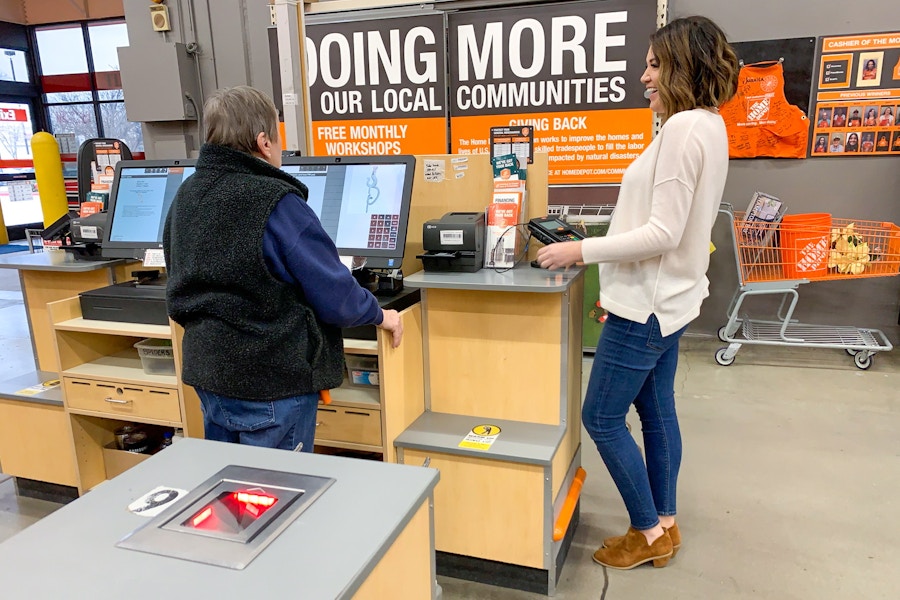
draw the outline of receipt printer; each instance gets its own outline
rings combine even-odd
[[[75,243],[86,243],[101,244],[103,240],[108,218],[107,212],[100,212],[84,217],[73,217],[70,224],[72,241]]]
[[[423,244],[425,252],[417,257],[422,260],[425,271],[464,272],[476,272],[482,268],[484,258],[485,216],[483,212],[451,212],[438,219],[428,220],[423,227]]]

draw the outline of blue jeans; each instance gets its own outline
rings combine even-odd
[[[658,515],[676,515],[676,487],[682,452],[681,436],[675,409],[674,382],[678,356],[678,342],[686,327],[668,336],[661,335],[657,318],[653,314],[645,325],[609,314],[598,345],[589,381],[582,413],[584,426],[596,445],[624,501],[633,527],[640,530],[653,529],[659,522]],[[642,426],[646,464],[636,443],[626,427],[626,416],[632,403],[636,407]]]
[[[258,401],[235,399],[204,390],[195,388],[200,398],[204,418],[205,438],[211,440],[290,450],[294,450],[302,441],[302,452],[313,452],[319,394],[315,393],[271,401]]]

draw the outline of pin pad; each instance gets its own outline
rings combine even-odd
[[[558,242],[573,241],[583,240],[586,236],[558,218],[544,217],[540,218],[531,219],[528,224],[528,228],[531,233],[537,240],[546,245]]]

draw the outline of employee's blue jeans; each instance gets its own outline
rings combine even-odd
[[[678,343],[684,329],[665,337],[661,335],[657,318],[653,314],[645,325],[609,314],[598,345],[589,381],[582,413],[583,423],[598,449],[623,499],[629,514],[632,527],[642,530],[650,529],[659,523],[658,515],[676,515],[676,486],[682,452],[681,435],[675,410],[674,381],[678,355]],[[632,403],[636,407],[642,426],[646,464],[636,443],[626,427],[626,416]]]
[[[302,452],[313,452],[319,394],[315,393],[271,401],[256,401],[231,398],[196,388],[204,416],[205,438],[211,440],[282,449],[293,450],[302,442]]]

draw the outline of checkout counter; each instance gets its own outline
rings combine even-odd
[[[17,253],[0,257],[0,269],[16,269],[19,274],[36,369],[0,383],[0,459],[4,473],[17,477],[18,491],[27,495],[46,495],[55,500],[73,497],[76,480],[74,457],[68,421],[63,405],[61,389],[58,384],[60,367],[54,342],[55,338],[47,306],[48,303],[75,296],[80,292],[106,286],[128,279],[129,260],[81,261],[63,251],[45,251],[33,254]]]
[[[3,595],[12,598],[65,598],[80,594],[100,598],[262,598],[295,597],[307,600],[344,598],[365,599],[420,600],[436,597],[431,501],[440,474],[434,469],[261,448],[185,438],[0,544]],[[242,477],[230,478],[261,496],[278,487],[256,486],[253,470],[276,471],[289,478],[298,474],[330,483],[287,524],[278,525],[264,547],[242,568],[215,565],[215,552],[199,551],[188,559],[164,554],[181,554],[210,537],[209,532],[171,532],[161,547],[139,550],[117,546],[126,537],[125,545],[162,522],[186,512],[192,499],[198,499],[210,478],[231,465],[246,468]],[[156,517],[147,518],[128,510],[129,505],[158,486],[189,491]],[[262,528],[252,533],[257,539],[270,533]],[[233,546],[244,543],[233,538],[223,543]]]
[[[549,271],[524,264],[501,273],[487,268],[473,273],[421,271],[406,277],[406,285],[421,289],[425,395],[425,412],[394,440],[399,462],[417,466],[427,459],[442,474],[435,494],[435,525],[438,574],[553,596],[579,520],[578,493],[585,475],[580,466],[582,352],[581,344],[584,268]]]

